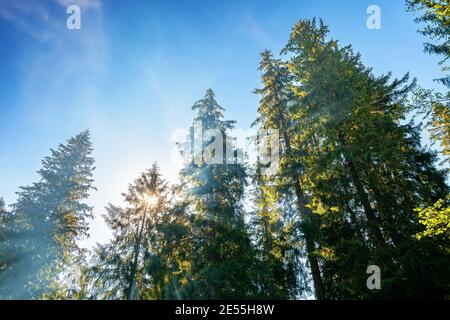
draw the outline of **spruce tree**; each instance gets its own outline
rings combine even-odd
[[[246,168],[235,159],[235,150],[226,147],[228,130],[232,128],[234,121],[223,121],[223,109],[216,101],[212,90],[208,89],[203,99],[196,102],[192,109],[197,112],[195,119],[197,126],[202,126],[199,135],[193,126],[190,131],[191,153],[194,159],[184,167],[181,173],[181,183],[178,189],[181,196],[188,205],[187,211],[192,217],[192,250],[190,262],[191,268],[188,283],[183,293],[191,298],[214,299],[249,298],[255,295],[256,289],[251,272],[254,256],[254,251],[252,247],[248,227],[244,220],[243,199],[247,178]],[[207,135],[207,130],[214,130],[224,138],[222,142],[216,141],[217,137],[211,137]],[[217,157],[218,163],[205,163],[205,158],[210,156]],[[210,148],[217,142],[217,148]]]
[[[305,278],[303,270],[301,240],[295,210],[290,209],[291,198],[282,194],[272,176],[261,175],[261,164],[257,164],[254,176],[254,195],[252,199],[254,210],[251,221],[253,239],[255,244],[255,249],[257,253],[257,264],[253,276],[258,284],[259,291],[257,296],[269,299],[294,299],[300,296],[306,296],[308,291],[305,285]]]
[[[429,37],[435,41],[435,43],[426,42],[424,45],[425,52],[442,56],[444,56],[440,63],[444,72],[448,71],[450,67],[444,65],[450,57],[450,4],[449,0],[406,0],[408,10],[418,12],[421,14],[416,20],[416,22],[427,24],[424,28],[419,31],[422,34]],[[446,86],[450,88],[450,76],[446,74],[445,78],[437,79]]]
[[[300,133],[294,141],[307,147],[308,153],[304,160],[305,167],[304,184],[307,193],[311,195],[310,207],[321,217],[320,230],[320,249],[325,289],[328,298],[369,297],[411,297],[426,296],[443,297],[448,291],[447,283],[429,277],[430,272],[446,277],[443,269],[448,259],[443,243],[419,242],[413,236],[421,228],[414,211],[414,207],[433,203],[449,191],[445,183],[445,173],[435,168],[436,156],[421,147],[419,129],[414,123],[404,121],[409,110],[405,99],[415,83],[407,84],[408,76],[390,82],[389,75],[376,77],[362,64],[359,56],[353,52],[350,46],[342,47],[335,41],[326,39],[328,28],[320,22],[306,20],[298,23],[294,28],[285,51],[292,56],[287,66],[294,76],[292,84],[296,102],[292,111],[296,114],[295,131]],[[365,288],[366,266],[377,263],[383,271],[384,287],[380,292],[371,292]],[[411,261],[421,261],[420,266]]]
[[[435,43],[425,43],[424,48],[427,53],[444,56],[440,63],[444,72],[448,71],[449,67],[445,66],[450,56],[450,6],[448,0],[434,0],[430,1],[420,0],[406,0],[407,8],[411,11],[419,12],[421,14],[415,21],[427,25],[418,32],[433,39]],[[414,103],[416,108],[428,118],[428,125],[431,135],[431,141],[439,143],[442,149],[442,154],[444,158],[443,163],[450,164],[450,91],[443,93],[418,88],[415,92],[414,97]],[[424,225],[425,229],[417,234],[417,238],[438,237],[448,238],[450,227],[447,222],[450,215],[450,194],[445,198],[441,198],[431,205],[419,207],[415,209],[422,224]],[[450,88],[450,79],[449,74],[438,80],[448,88]]]
[[[6,244],[2,245],[2,268],[0,274],[0,296],[5,299],[26,299],[48,297],[58,294],[58,279],[68,266],[76,264],[82,253],[77,241],[87,236],[88,226],[88,221],[92,216],[92,208],[84,202],[93,188],[93,181],[92,176],[94,160],[91,156],[92,148],[89,132],[85,131],[68,140],[66,144],[60,144],[56,150],[51,150],[51,154],[42,161],[43,167],[38,172],[40,180],[32,185],[20,188],[17,201],[12,205],[12,213],[7,222]]]
[[[106,207],[107,212],[104,216],[106,222],[113,232],[112,240],[106,244],[100,244],[95,248],[92,263],[88,272],[89,286],[89,291],[92,297],[99,299],[125,299],[129,300],[157,298],[156,292],[158,288],[155,274],[146,272],[147,264],[150,257],[158,252],[154,252],[158,246],[157,239],[156,225],[160,222],[162,215],[166,213],[168,206],[168,186],[161,174],[158,166],[155,162],[151,169],[144,171],[128,188],[128,193],[122,193],[126,207],[117,206],[110,204]]]
[[[271,183],[266,183],[265,189],[272,185],[271,192],[275,192],[275,197],[281,200],[286,192],[291,192],[295,198],[295,205],[297,209],[299,219],[295,223],[301,231],[305,244],[307,256],[311,272],[316,297],[322,300],[325,296],[323,289],[320,268],[316,253],[315,230],[317,226],[317,217],[313,216],[308,204],[309,200],[303,189],[301,178],[304,173],[304,169],[302,161],[306,150],[303,146],[293,145],[294,137],[293,131],[296,120],[291,111],[294,93],[291,86],[292,76],[288,71],[287,66],[279,60],[273,58],[272,53],[267,50],[262,53],[262,58],[259,69],[263,72],[262,77],[263,88],[254,91],[261,96],[258,112],[258,118],[254,123],[260,125],[262,129],[279,129],[282,145],[280,154],[281,160],[280,169],[276,176],[270,177]],[[262,188],[262,180],[258,180]]]

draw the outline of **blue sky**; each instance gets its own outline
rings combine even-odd
[[[252,92],[260,83],[258,68],[260,52],[266,48],[278,53],[285,44],[292,26],[300,18],[322,17],[329,26],[332,37],[360,52],[366,65],[371,66],[377,75],[389,72],[398,77],[409,71],[426,88],[438,87],[433,80],[441,75],[437,57],[424,54],[422,44],[426,39],[416,32],[418,25],[413,22],[414,15],[405,11],[404,1],[380,0],[296,0],[292,1],[246,0],[227,1],[199,0],[182,1],[68,0],[0,0],[0,195],[9,203],[13,203],[18,186],[29,184],[36,180],[41,159],[49,153],[49,149],[84,129],[91,130],[95,150],[96,166],[95,180],[98,191],[93,193],[89,203],[94,205],[95,220],[92,224],[93,237],[86,244],[106,241],[108,234],[101,217],[107,202],[120,203],[120,194],[133,179],[157,160],[169,181],[176,181],[178,169],[171,161],[172,142],[171,135],[175,129],[189,127],[193,115],[189,107],[210,87],[214,90],[219,103],[227,109],[226,118],[238,120],[238,127],[247,129],[255,118],[258,99]],[[66,25],[66,6],[74,3],[81,6],[81,30],[67,30]],[[381,7],[381,30],[370,30],[366,28],[367,8],[371,3]]]

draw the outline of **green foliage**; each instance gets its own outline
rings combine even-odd
[[[445,183],[445,173],[435,168],[436,156],[420,147],[419,127],[405,120],[411,108],[407,102],[407,95],[414,86],[414,82],[408,84],[408,76],[390,81],[390,75],[375,77],[348,45],[342,47],[334,40],[327,40],[328,29],[320,20],[301,20],[294,27],[284,52],[291,58],[285,63],[275,59],[276,65],[282,66],[286,81],[279,109],[279,115],[288,115],[286,135],[284,135],[284,155],[279,176],[297,176],[302,185],[297,189],[296,198],[301,199],[300,189],[307,205],[315,214],[302,219],[304,239],[314,238],[314,250],[309,253],[318,257],[325,298],[407,298],[423,296],[444,297],[448,292],[448,287],[435,279],[426,280],[430,271],[443,275],[448,254],[440,244],[432,248],[429,242],[422,243],[414,238],[421,226],[414,212],[414,207],[430,205],[447,194],[448,188]],[[383,291],[371,292],[365,286],[365,268],[371,264],[377,264],[383,269]],[[272,126],[281,127],[267,111],[260,106],[260,117]],[[408,265],[412,260],[427,267],[412,270]],[[417,283],[422,283],[428,292],[416,290]],[[440,263],[428,263],[431,254]],[[262,104],[272,100],[263,95]],[[314,279],[314,271],[311,267],[311,273]]]
[[[123,195],[124,206],[108,204],[104,218],[112,233],[111,241],[96,246],[90,256],[77,245],[88,234],[88,221],[92,216],[92,208],[84,202],[93,188],[92,172],[94,163],[89,133],[83,132],[60,146],[44,159],[39,181],[19,190],[17,200],[8,213],[0,197],[0,299],[292,299],[314,295],[318,299],[378,299],[445,298],[449,296],[450,233],[449,188],[446,182],[448,171],[437,168],[437,154],[421,146],[421,127],[409,115],[417,111],[427,116],[432,141],[440,143],[444,158],[450,155],[450,117],[448,96],[428,90],[416,89],[413,101],[407,100],[416,83],[407,76],[392,80],[390,75],[375,76],[350,46],[343,46],[328,37],[328,27],[320,20],[313,19],[296,22],[283,51],[285,60],[276,58],[267,49],[262,53],[260,67],[262,87],[254,91],[260,98],[255,126],[271,131],[278,130],[280,139],[279,165],[274,175],[266,176],[261,172],[267,164],[258,163],[253,167],[238,161],[240,151],[226,146],[235,121],[224,120],[225,109],[219,105],[211,88],[192,108],[196,115],[185,146],[193,159],[180,170],[180,183],[170,189],[156,163],[137,178]],[[430,24],[423,32],[438,39],[448,39],[448,1],[408,0],[410,8],[425,9],[425,14],[419,19]],[[382,271],[381,290],[370,291],[366,286],[368,265],[378,265]],[[448,43],[426,46],[427,51],[448,56]],[[214,129],[226,139],[217,149],[211,148],[218,141],[206,134]],[[218,155],[220,163],[207,163],[203,158]]]
[[[51,150],[51,156],[45,157],[42,162],[43,168],[37,172],[41,179],[31,186],[22,187],[18,193],[18,199],[12,206],[12,212],[2,233],[6,239],[2,244],[0,255],[0,297],[5,298],[23,299],[38,298],[57,294],[58,277],[63,275],[65,270],[69,272],[69,267],[77,262],[83,254],[77,242],[87,236],[88,226],[88,221],[92,216],[92,208],[84,203],[93,187],[92,175],[94,160],[90,156],[92,149],[89,133],[86,131],[68,140],[66,144],[60,144],[56,150]]]
[[[305,266],[302,260],[304,256],[297,220],[292,216],[295,212],[283,204],[290,202],[280,196],[269,177],[260,174],[257,168],[254,179],[255,186],[253,199],[255,208],[251,221],[252,232],[257,258],[256,270],[252,273],[258,284],[260,296],[269,299],[291,299],[308,294],[307,280],[303,270]]]
[[[317,216],[313,216],[310,210],[307,206],[308,198],[302,189],[301,180],[304,169],[303,158],[307,152],[305,145],[296,143],[295,124],[298,120],[298,114],[293,112],[294,98],[295,91],[292,87],[293,76],[289,73],[288,66],[280,60],[274,59],[271,53],[267,50],[262,53],[262,58],[259,69],[262,73],[262,80],[263,88],[254,91],[261,96],[258,112],[258,117],[254,124],[269,130],[278,129],[282,146],[280,150],[280,165],[276,175],[268,177],[261,176],[257,167],[256,178],[258,192],[256,201],[259,206],[257,212],[264,229],[268,228],[265,216],[271,211],[279,217],[273,217],[273,223],[284,223],[289,232],[282,228],[279,235],[289,239],[282,251],[282,255],[278,257],[278,264],[283,264],[287,268],[281,268],[284,272],[284,288],[287,296],[292,296],[296,289],[292,289],[296,281],[293,281],[292,273],[302,265],[299,259],[292,259],[292,256],[298,257],[300,253],[307,258],[310,266],[316,297],[323,299],[320,271],[315,251],[315,232]],[[294,213],[278,211],[285,201],[293,203]],[[298,245],[304,241],[305,246]],[[299,276],[300,282],[305,281]],[[266,248],[269,252],[273,248]]]
[[[450,4],[449,0],[406,0],[407,8],[412,11],[417,11],[421,13],[421,16],[416,19],[417,22],[427,24],[424,28],[420,30],[420,33],[429,37],[439,43],[425,43],[424,47],[426,52],[431,54],[435,54],[443,56],[443,60],[439,63],[445,66],[442,68],[444,72],[449,70],[449,67],[444,65],[450,57]],[[448,75],[443,78],[439,79],[439,81],[448,87],[450,87],[450,76]]]
[[[442,150],[442,154],[444,158],[442,164],[450,162],[450,90],[445,95],[439,92],[435,92],[432,90],[427,90],[419,87],[414,92],[412,104],[415,109],[427,119],[427,126],[430,132],[430,138],[433,143],[439,143]]]
[[[249,231],[244,219],[243,200],[247,177],[246,168],[242,165],[235,162],[226,163],[227,159],[234,158],[235,150],[229,151],[223,144],[223,164],[211,164],[191,162],[181,171],[181,183],[177,188],[179,195],[187,205],[186,210],[192,217],[189,227],[192,233],[190,245],[192,249],[191,255],[186,263],[190,269],[190,273],[183,290],[179,293],[183,296],[196,299],[252,298],[257,296],[257,288],[252,278],[252,271],[255,254],[251,244]],[[200,147],[199,154],[205,154],[213,140],[204,139],[205,130],[218,129],[224,138],[235,121],[224,121],[222,114],[223,109],[216,101],[210,88],[206,93],[204,98],[196,102],[192,109],[197,112],[196,121],[201,123],[203,131],[200,135]],[[193,159],[197,156],[197,149],[191,148]],[[192,128],[189,141],[194,142],[194,132]]]
[[[430,132],[430,138],[433,143],[439,143],[441,148],[441,152],[444,159],[441,164],[450,164],[450,91],[446,95],[430,90],[419,88],[414,93],[413,102],[419,113],[424,114],[427,120],[427,126]],[[450,221],[449,200],[449,196],[438,200],[429,206],[415,208],[420,223],[424,226],[425,230],[417,233],[416,236],[418,239],[427,238],[443,238],[448,240],[449,236]]]
[[[0,198],[0,213],[2,214],[6,212],[5,203],[3,199],[4,198]]]
[[[100,244],[95,248],[91,266],[88,271],[88,291],[93,298],[100,299],[146,299],[163,298],[158,295],[159,283],[155,273],[149,272],[148,265],[153,255],[158,254],[158,236],[156,226],[162,218],[168,211],[168,202],[167,197],[168,187],[166,182],[162,177],[156,162],[152,168],[142,173],[139,178],[129,185],[127,193],[122,194],[126,205],[125,208],[109,204],[104,219],[113,232],[112,240],[106,244]],[[158,199],[155,203],[147,199]]]
[[[426,237],[442,237],[450,239],[450,205],[449,207],[450,196],[448,196],[447,199],[440,199],[435,203],[431,206],[421,209],[419,208],[414,210],[417,212],[419,218],[419,222],[425,227],[424,231],[418,233],[416,236],[419,239]]]

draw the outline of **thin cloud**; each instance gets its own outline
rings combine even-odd
[[[50,21],[49,7],[42,2],[25,0],[4,0],[0,2],[0,19],[1,19],[13,25],[18,30],[34,37],[42,41],[48,40],[49,37],[48,28]]]
[[[90,11],[95,13],[101,11],[101,0],[49,0],[45,1],[27,0],[0,0],[0,18],[13,26],[16,30],[34,37],[41,42],[45,42],[55,38],[58,33],[65,25],[65,19],[63,15],[57,16],[51,14],[51,10],[55,5],[60,8],[65,8],[73,4],[78,5],[84,13]],[[63,14],[66,14],[64,9]]]
[[[260,23],[259,23],[250,15],[247,14],[242,17],[242,21],[240,29],[241,32],[257,40],[257,41],[264,42],[264,43],[270,40],[269,36],[264,30]]]

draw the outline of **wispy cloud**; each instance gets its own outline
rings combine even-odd
[[[79,103],[81,108],[90,108],[95,90],[98,76],[102,71],[107,55],[107,43],[102,21],[102,8],[100,0],[48,0],[44,1],[28,0],[0,0],[0,19],[6,22],[3,26],[12,30],[15,38],[19,39],[23,38],[28,48],[20,54],[23,73],[20,84],[23,107],[29,109],[30,117],[38,116],[43,119],[43,123],[54,121],[54,117],[59,113],[54,111],[61,109],[61,101],[65,101],[64,95],[73,101]],[[77,4],[81,7],[82,30],[68,30],[66,26],[67,15],[65,7],[71,4]]]
[[[256,40],[264,43],[270,40],[269,36],[265,31],[262,26],[259,22],[255,20],[255,18],[250,15],[246,14],[247,15],[243,15],[241,24],[240,25],[240,32],[249,36]]]
[[[20,81],[14,84],[18,92],[14,99],[15,107],[22,112],[20,125],[37,134],[56,129],[60,140],[76,131],[89,128],[97,132],[103,129],[103,114],[98,101],[99,83],[107,64],[109,43],[107,35],[103,27],[101,2],[97,0],[0,0],[0,27],[9,32],[15,39],[23,44],[19,47],[6,47],[1,50],[24,49],[16,53],[17,74]],[[66,26],[67,13],[65,7],[70,4],[78,4],[81,9],[82,26],[80,30],[68,30]],[[102,197],[95,203],[100,209],[105,204]]]
[[[60,10],[72,4],[78,5],[84,14],[92,11],[99,12],[101,9],[101,0],[45,0],[41,1],[31,0],[0,0],[0,18],[13,26],[16,30],[32,36],[40,41],[48,41],[56,37],[57,33],[65,26],[65,10]]]
[[[47,27],[49,23],[49,7],[42,2],[38,1],[20,0],[5,0],[0,2],[0,18],[13,25],[18,30],[41,40],[45,40],[48,39],[48,34]]]

